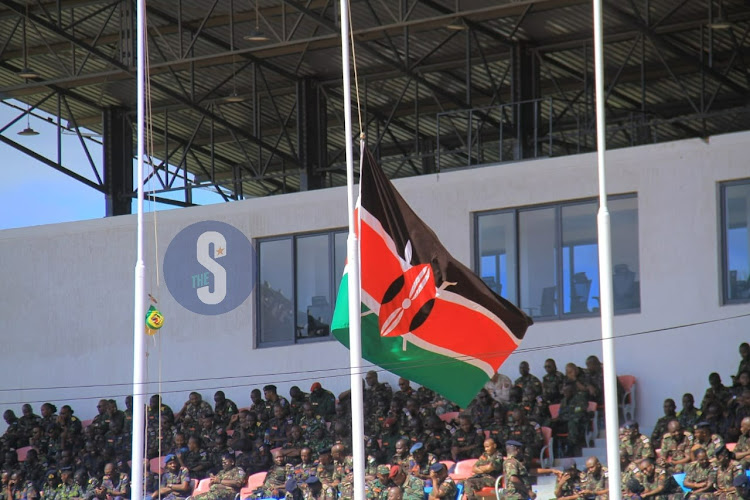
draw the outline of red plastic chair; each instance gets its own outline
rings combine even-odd
[[[738,443],[734,442],[732,443],[726,443],[725,446],[728,451],[733,452],[737,444]]]
[[[540,452],[539,461],[542,468],[550,468],[554,462],[554,440],[552,430],[550,427],[543,426],[541,429],[543,437],[543,446]],[[559,407],[558,412],[559,414]]]
[[[472,469],[474,465],[477,461],[477,459],[465,459],[467,460],[462,460],[456,463],[455,466],[454,472],[448,475],[455,481],[464,480],[470,477],[474,474]]]
[[[165,456],[161,456],[150,459],[149,464],[150,472],[160,474],[164,472],[164,465]]]
[[[455,462],[451,460],[443,460],[439,462],[443,464],[444,464],[449,472],[451,471],[451,467],[452,469],[455,465]]]
[[[450,422],[459,418],[459,412],[447,412],[442,414],[439,417],[442,421],[446,422]]]
[[[240,490],[240,500],[244,500],[252,495],[258,488],[262,486],[268,473],[264,471],[249,475],[246,486]]]
[[[26,459],[27,454],[30,449],[31,451],[32,446],[24,446],[26,447],[18,448],[16,451],[19,463],[20,462],[24,462]]]
[[[192,497],[196,496],[200,494],[205,493],[209,491],[210,487],[211,478],[206,478],[201,480],[200,481],[197,487],[193,490]]]
[[[623,416],[626,421],[635,419],[636,407],[636,400],[635,396],[636,392],[636,378],[631,375],[622,375],[617,378],[625,391],[620,406]]]
[[[83,429],[87,428],[93,421],[93,419],[89,419],[87,420],[82,420],[81,423]]]

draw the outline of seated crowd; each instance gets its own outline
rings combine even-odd
[[[425,487],[430,487],[430,498],[455,499],[458,484],[448,475],[452,464],[468,459],[477,459],[463,485],[468,499],[473,500],[481,488],[494,487],[497,476],[504,475],[504,498],[518,500],[533,497],[528,472],[543,445],[543,425],[565,436],[563,450],[576,455],[585,444],[585,431],[590,421],[589,402],[603,403],[603,370],[597,357],[588,357],[585,370],[570,362],[560,374],[553,359],[546,360],[542,380],[531,374],[527,361],[519,364],[519,375],[506,398],[491,381],[464,410],[424,387],[413,388],[408,380],[401,378],[396,392],[372,370],[365,376],[365,455],[368,498],[424,498]],[[158,458],[163,471],[146,469],[145,490],[155,498],[181,500],[191,495],[195,480],[208,479],[206,491],[193,497],[202,500],[233,500],[252,474],[265,472],[265,481],[249,496],[325,499],[350,498],[353,484],[350,404],[348,390],[337,397],[316,382],[307,394],[295,385],[286,400],[272,384],[250,392],[251,406],[240,409],[220,391],[215,393],[213,407],[195,391],[176,414],[154,394],[146,407],[146,459]],[[3,414],[8,428],[0,440],[0,500],[96,498],[121,500],[130,496],[130,466],[132,422],[132,398],[128,397],[121,411],[114,400],[102,400],[97,404],[98,415],[85,427],[67,404],[60,409],[45,402],[38,417],[29,404],[23,406],[20,419],[10,409]],[[661,455],[632,421],[622,427],[620,445],[624,487],[636,480],[647,490],[640,495],[664,498],[671,490],[660,488],[669,474],[686,471],[685,485],[700,492],[701,498],[734,499],[716,486],[724,468],[746,468],[750,459],[750,416],[734,425],[750,402],[750,349],[740,347],[743,357],[735,387],[725,388],[713,375],[701,409],[692,408],[692,398],[683,397],[683,411],[678,414],[665,401],[665,415],[656,425]],[[586,472],[538,469],[558,475],[558,497],[607,497],[607,472],[594,456],[586,461]],[[736,437],[739,466],[723,443]],[[27,447],[25,460],[19,461],[16,449]],[[549,405],[560,405],[556,417],[550,416]],[[732,482],[736,474],[720,483]]]

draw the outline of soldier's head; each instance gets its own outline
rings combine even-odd
[[[29,464],[34,464],[37,462],[38,458],[38,453],[36,449],[32,448],[28,450],[26,457],[26,463]]]
[[[346,409],[344,405],[338,404],[335,407],[335,412],[336,416],[341,417],[345,416],[346,413]]]
[[[322,439],[324,437],[325,431],[326,430],[322,425],[318,425],[313,428],[312,433],[314,438],[318,439]]]
[[[419,413],[419,405],[416,399],[410,398],[408,398],[405,403],[405,407],[410,413],[413,417],[416,417]]]
[[[704,448],[698,448],[694,453],[695,460],[700,466],[704,468],[709,465],[709,461],[707,453]]]
[[[627,491],[634,495],[640,495],[644,490],[643,485],[634,477],[632,477],[626,482],[625,487]]]
[[[170,454],[165,457],[165,466],[167,470],[175,474],[179,468],[179,462],[177,458],[174,454]]]
[[[409,380],[402,377],[400,377],[398,381],[398,385],[401,391],[405,392],[409,390],[410,388],[410,382]]]
[[[202,429],[209,430],[213,425],[213,414],[206,414],[200,418],[200,424]]]
[[[706,411],[704,417],[712,419],[717,418],[721,415],[722,411],[721,405],[716,402],[712,402],[707,406]]]
[[[311,394],[315,394],[322,393],[323,389],[321,383],[319,382],[314,382],[311,386],[310,390]],[[291,389],[290,392],[291,394]]]
[[[405,481],[407,476],[406,472],[402,469],[400,465],[392,465],[389,474],[389,478],[392,482],[398,486],[403,485]]]
[[[331,449],[331,456],[334,460],[338,460],[339,461],[343,459],[344,459],[346,450],[345,446],[341,444],[335,444]]]
[[[214,449],[221,449],[225,447],[227,443],[227,436],[225,433],[222,433],[218,434],[214,437],[213,446]]]
[[[714,388],[719,387],[721,384],[721,379],[720,375],[716,372],[713,372],[709,374],[708,380],[711,387]]]
[[[462,415],[459,419],[459,425],[460,429],[464,432],[469,432],[471,431],[473,426],[472,421],[470,417],[466,415]]]
[[[675,439],[679,440],[683,434],[682,432],[682,428],[680,423],[678,419],[674,419],[669,421],[667,425],[667,432]]]
[[[57,410],[56,406],[48,402],[45,402],[41,407],[41,416],[46,418],[51,416],[55,414]]]
[[[378,377],[377,372],[373,371],[375,370],[371,370],[367,372],[365,377],[365,381],[368,387],[374,387],[378,382]]]
[[[317,476],[312,475],[305,480],[306,485],[308,490],[312,493],[314,498],[319,494],[322,489],[322,484],[320,480]]]
[[[17,420],[17,418],[13,410],[9,409],[4,412],[3,416],[5,421],[9,425]]]
[[[740,430],[743,435],[747,435],[750,431],[750,417],[744,417],[741,422],[740,429]]]
[[[594,355],[590,355],[586,360],[586,366],[590,373],[600,373],[602,370],[602,366],[600,360]]]
[[[499,407],[493,409],[493,421],[501,425],[505,423],[507,413],[503,408]]]
[[[376,475],[382,484],[387,484],[389,480],[390,467],[387,465],[378,465],[376,471]]]
[[[521,361],[519,364],[519,373],[523,376],[524,376],[528,375],[530,370],[529,363],[526,361]]]
[[[149,407],[153,410],[157,410],[160,404],[160,396],[155,394],[150,397],[149,402]]]
[[[395,486],[388,488],[387,499],[388,500],[402,500],[403,498],[403,493],[400,487]]]
[[[683,408],[688,409],[692,408],[694,404],[694,398],[692,394],[690,393],[685,393],[682,397],[682,404]]]
[[[88,480],[88,473],[83,469],[79,469],[75,471],[74,476],[74,483],[80,486],[85,486]]]
[[[421,462],[425,457],[427,453],[422,442],[416,442],[409,450],[409,451],[417,462]]]
[[[400,439],[396,441],[395,447],[396,455],[401,457],[405,457],[408,453],[409,449],[409,442],[405,439]]]
[[[738,495],[742,498],[747,498],[749,493],[750,485],[750,481],[746,474],[740,474],[735,477],[733,481],[733,485]]]
[[[513,440],[508,440],[506,443],[506,455],[510,457],[514,457],[518,459],[522,459],[522,450],[523,446],[521,442]]]
[[[196,436],[191,436],[188,441],[188,449],[191,451],[198,451],[201,447],[201,441],[200,437]]]
[[[389,411],[395,413],[399,413],[401,410],[401,404],[399,400],[395,399],[393,399],[390,403]]]
[[[592,456],[587,459],[585,463],[586,469],[589,473],[596,477],[601,473],[602,467],[600,462],[596,456]]]
[[[740,344],[739,348],[739,352],[742,358],[744,359],[750,356],[750,345],[746,342],[744,342]]]
[[[275,418],[279,419],[283,418],[284,414],[284,410],[282,406],[280,405],[274,405],[273,408],[273,414]]]
[[[185,447],[187,443],[186,442],[186,437],[184,433],[180,432],[179,432],[174,435],[173,441],[174,447],[179,449]]]
[[[258,404],[263,401],[262,400],[261,391],[258,389],[253,389],[250,394],[250,398],[252,403],[254,404]]]
[[[189,404],[195,407],[201,406],[200,405],[202,401],[202,396],[197,392],[191,392],[189,395]]]
[[[742,371],[739,375],[737,379],[737,381],[738,385],[745,388],[750,387],[750,372],[746,371]]]
[[[670,398],[668,398],[664,400],[663,407],[664,414],[668,416],[672,416],[675,415],[676,409],[676,405],[674,400]]]
[[[108,409],[108,404],[107,400],[103,399],[101,399],[97,404],[97,410],[99,415],[104,415],[107,413]]]
[[[576,388],[575,383],[565,383],[562,387],[562,395],[566,398],[570,398],[574,396],[576,392]]]
[[[579,370],[578,366],[574,363],[567,363],[565,367],[565,375],[568,380],[577,380],[579,375]]]
[[[278,398],[277,391],[277,387],[274,385],[270,384],[265,386],[264,386],[263,390],[264,396],[267,401],[270,401],[275,402]]]
[[[300,450],[300,458],[302,462],[306,464],[311,462],[312,460],[312,451],[309,447],[305,447]]]
[[[281,450],[277,449],[275,449],[272,453],[273,460],[275,464],[279,466],[284,464],[285,458]]]
[[[291,427],[290,433],[291,437],[296,441],[300,440],[302,437],[302,430],[300,426],[296,425],[295,425]]]
[[[628,420],[622,427],[622,431],[624,436],[631,440],[636,438],[640,434],[639,430],[639,426],[637,422],[633,420]]]
[[[214,397],[214,401],[216,405],[223,405],[226,400],[225,393],[220,390],[215,392]]]
[[[235,458],[234,454],[230,453],[226,453],[221,457],[221,462],[223,470],[229,470],[233,468],[235,464]]]
[[[493,438],[487,438],[486,440],[485,438],[483,445],[485,452],[489,455],[491,455],[495,453],[497,449],[497,444]]]
[[[645,458],[640,461],[638,465],[640,470],[647,476],[651,476],[654,471],[654,463],[653,459],[649,458]]]
[[[430,467],[430,473],[431,477],[434,473],[434,477],[439,481],[444,480],[448,475],[448,471],[446,465],[442,463],[438,462]]]
[[[548,358],[550,359],[545,360],[544,367],[546,373],[552,375],[550,374],[554,374],[557,370],[556,363],[554,359]]]
[[[132,410],[133,398],[133,396],[129,395],[125,397],[125,406],[127,410]]]
[[[333,462],[332,461],[331,450],[332,449],[328,448],[319,451],[319,462],[324,465],[328,465]]]
[[[715,451],[715,455],[718,462],[722,467],[726,467],[726,466],[733,457],[733,453],[726,448],[727,447],[723,445]]]
[[[479,402],[486,405],[490,403],[491,399],[491,397],[489,393],[486,389],[482,388],[479,392],[476,397]]]
[[[7,485],[10,479],[10,473],[6,471],[1,473],[0,476],[0,484]]]

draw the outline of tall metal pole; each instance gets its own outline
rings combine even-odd
[[[605,166],[606,138],[605,94],[604,89],[603,60],[602,0],[593,0],[594,47],[595,63],[596,121],[599,192],[600,205],[597,217],[600,294],[600,304],[604,374],[604,389],[606,416],[606,432],[609,490],[610,500],[621,500],[621,480],[619,460],[618,409],[615,354],[614,349],[612,270],[610,216],[607,205],[606,173]]]
[[[137,257],[135,267],[133,383],[132,466],[131,500],[141,500],[143,495],[143,474],[145,413],[144,408],[145,322],[145,268],[143,260],[143,203],[144,199],[143,184],[143,159],[145,151],[144,127],[145,119],[145,64],[144,57],[146,0],[138,0],[137,7],[137,181]]]
[[[352,411],[352,447],[354,471],[354,500],[364,500],[365,479],[364,468],[364,430],[361,346],[361,308],[360,285],[359,245],[355,232],[358,221],[354,214],[356,200],[354,190],[353,149],[352,144],[350,63],[349,32],[349,11],[348,0],[340,0],[340,13],[342,52],[342,64],[347,174],[347,194],[349,231],[347,243],[348,279],[348,290],[350,369],[351,401]]]

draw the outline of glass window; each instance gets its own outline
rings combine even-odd
[[[744,180],[721,185],[723,259],[724,303],[750,301],[750,233],[747,228],[750,220],[750,180]]]
[[[259,241],[258,322],[258,333],[259,345],[272,345],[287,344],[312,339],[328,337],[337,289],[346,257],[346,233],[337,232],[290,236]]]
[[[475,259],[479,274],[487,284],[498,289],[503,296],[534,317],[548,319],[599,314],[599,286],[597,217],[598,201],[591,200],[478,214],[476,218],[477,252]],[[640,310],[637,196],[616,196],[609,200],[612,236],[613,287],[615,312],[631,312]]]

